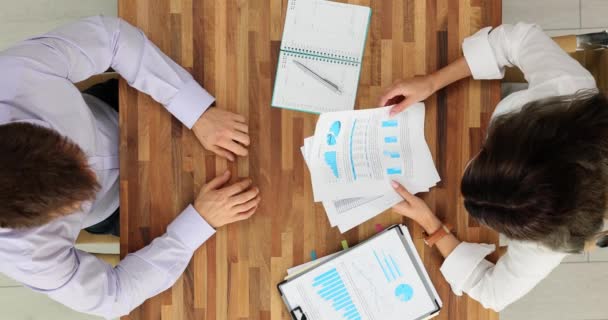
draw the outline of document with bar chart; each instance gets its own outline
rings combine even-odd
[[[414,193],[433,185],[440,179],[433,165],[427,166],[433,161],[424,137],[424,105],[420,103],[410,107],[405,111],[392,118],[389,117],[390,107],[352,111],[324,113],[319,119],[306,156],[312,179],[314,199],[320,201],[375,196],[392,191],[389,180],[397,180]]]
[[[345,232],[370,219],[400,202],[402,198],[390,187],[390,180],[397,180],[412,193],[426,192],[440,180],[429,149],[424,138],[424,105],[420,103],[410,107],[404,112],[393,118],[389,117],[389,107],[365,110],[327,113],[322,115],[317,124],[315,135],[305,139],[301,151],[312,177],[314,201],[323,203],[331,226],[337,226],[341,232]]]
[[[279,290],[294,319],[322,320],[320,319],[363,320],[416,320],[427,319],[437,314],[441,307],[441,302],[424,268],[405,227],[394,226],[367,241],[344,252],[337,254],[297,275],[290,276],[287,281],[279,285]]]

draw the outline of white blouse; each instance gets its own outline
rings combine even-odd
[[[503,79],[505,67],[519,67],[529,84],[529,89],[509,95],[498,104],[493,117],[519,109],[527,102],[553,96],[572,94],[581,89],[596,89],[596,84],[592,75],[575,60],[566,53],[536,25],[520,23],[516,25],[503,25],[491,31],[491,27],[484,28],[463,42],[463,53],[475,79]],[[484,258],[495,250],[495,245],[462,242],[446,259],[441,268],[442,273],[451,286],[455,294],[460,295],[464,292],[487,308],[499,311],[526,294],[559,265],[567,254],[553,251],[537,243],[521,241],[510,240],[507,252],[495,265]]]

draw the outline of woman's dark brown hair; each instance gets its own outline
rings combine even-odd
[[[89,169],[87,158],[79,146],[52,130],[27,123],[14,123],[0,126],[0,228],[25,228],[39,226],[47,223],[54,218],[66,213],[75,206],[94,197],[98,188],[98,184],[94,173]]]
[[[606,212],[608,180],[608,101],[604,95],[588,91],[582,91],[572,95],[549,98],[528,103],[521,110],[497,117],[492,123],[481,151],[466,169],[461,186],[465,206],[470,214],[481,222],[513,239],[536,241],[556,251],[577,252],[583,250],[585,242],[601,229]]]

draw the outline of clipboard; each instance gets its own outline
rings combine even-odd
[[[318,263],[311,263],[309,267],[292,275],[277,285],[279,293],[293,320],[365,320],[380,320],[391,319],[390,315],[395,314],[395,319],[406,320],[423,320],[432,318],[439,314],[443,304],[417,252],[407,227],[402,225],[394,225],[351,248],[332,255]],[[364,261],[362,257],[370,257]]]

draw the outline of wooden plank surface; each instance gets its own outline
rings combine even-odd
[[[421,228],[388,211],[344,235],[329,226],[323,208],[313,203],[310,178],[299,150],[304,138],[312,134],[317,116],[272,108],[270,102],[287,0],[119,0],[119,13],[122,18],[143,29],[150,39],[172,58],[189,70],[200,83],[217,98],[217,106],[245,115],[249,121],[252,143],[249,156],[232,165],[203,150],[191,132],[148,97],[120,83],[121,167],[121,251],[123,255],[140,249],[165,231],[167,225],[195,196],[202,184],[227,168],[240,177],[251,176],[261,190],[263,201],[257,214],[248,221],[223,228],[196,253],[186,271],[173,288],[148,301],[124,319],[164,319],[289,319],[275,288],[288,267],[309,261],[312,249],[320,256],[340,250],[342,239],[354,244],[374,234],[376,223],[384,226],[405,221],[410,227],[418,250],[444,302],[444,308],[438,319],[498,319],[497,314],[484,309],[476,301],[454,295],[438,270],[443,260],[438,252],[423,245]],[[427,74],[458,58],[462,40],[482,26],[499,24],[501,20],[501,0],[353,0],[348,2],[373,7],[372,17],[356,104],[357,108],[373,107],[382,89],[398,79]],[[499,83],[464,80],[427,99],[426,136],[442,179],[441,184],[423,197],[440,217],[456,226],[459,238],[467,241],[497,243],[497,235],[467,217],[459,191],[460,178],[468,159],[479,150],[492,111],[500,97]]]

